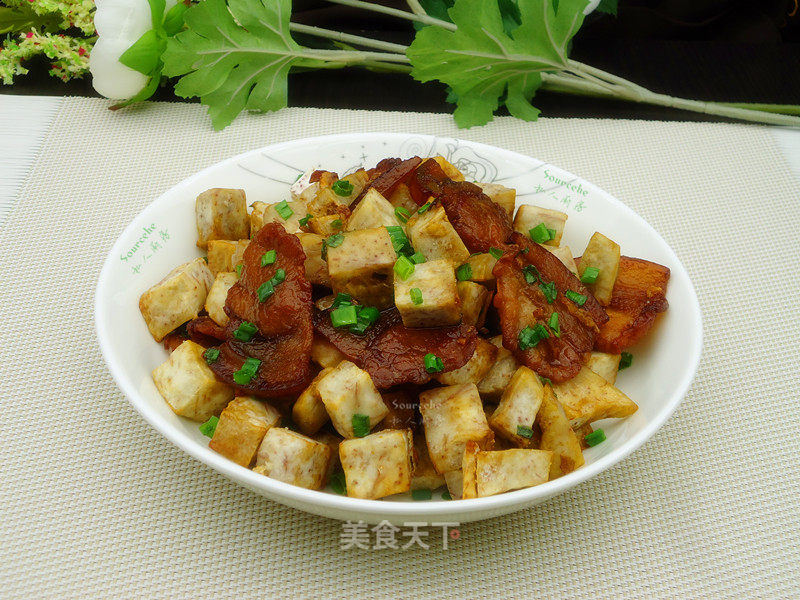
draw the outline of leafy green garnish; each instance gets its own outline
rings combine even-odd
[[[305,48],[296,43],[289,33],[289,21],[291,14],[291,0],[271,0],[267,2],[247,0],[205,0],[187,10],[184,17],[188,30],[180,33],[168,41],[164,59],[164,73],[170,76],[183,76],[175,87],[175,93],[182,97],[198,96],[207,107],[215,130],[224,129],[242,110],[269,111],[279,110],[287,105],[287,77],[291,67],[322,67],[326,62],[308,57],[320,52]]]
[[[413,66],[412,75],[421,82],[437,80],[449,85],[457,97],[457,107],[454,115],[458,126],[465,127],[484,124],[491,120],[495,110],[504,103],[512,115],[529,121],[538,119],[539,111],[529,103],[542,82],[542,72],[567,69],[567,44],[582,25],[586,0],[561,0],[557,15],[550,0],[524,0],[519,3],[520,24],[510,35],[506,33],[502,15],[497,3],[483,0],[458,0],[448,13],[458,29],[453,31],[437,26],[426,27],[419,31],[407,52]]]

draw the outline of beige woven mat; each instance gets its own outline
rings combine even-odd
[[[157,103],[114,115],[98,100],[65,99],[42,151],[0,236],[0,401],[2,405],[0,448],[0,598],[208,597],[457,597],[788,598],[796,595],[800,552],[800,422],[797,289],[800,276],[800,192],[766,129],[751,126],[590,120],[546,120],[530,125],[502,118],[483,128],[459,132],[446,115],[296,109],[240,119],[224,133],[213,133],[200,106]],[[102,258],[128,221],[158,194],[197,170],[236,153],[273,142],[319,134],[369,130],[412,131],[464,137],[526,153],[567,168],[617,195],[657,228],[683,259],[697,287],[705,318],[706,352],[693,389],[669,423],[649,443],[614,469],[536,508],[461,528],[461,538],[444,550],[435,538],[429,550],[340,550],[341,524],[285,508],[246,491],[180,452],[141,420],[114,385],[99,355],[92,324],[93,293]]]

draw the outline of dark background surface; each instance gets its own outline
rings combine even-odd
[[[657,92],[700,100],[800,104],[800,11],[797,0],[620,0],[618,17],[593,13],[575,39],[571,57],[631,80]],[[446,102],[444,86],[434,83],[420,84],[406,74],[377,73],[354,69],[300,73],[290,75],[289,94],[290,106],[448,112],[454,107]],[[414,33],[408,22],[327,3],[322,0],[294,0],[294,21],[401,43],[409,43]],[[671,109],[544,92],[539,92],[533,102],[548,117],[595,117],[685,120],[713,120],[708,116]],[[89,79],[64,83],[47,75],[47,65],[33,62],[30,75],[19,77],[13,86],[0,86],[0,93],[96,96]],[[185,101],[173,95],[170,84],[159,90],[153,98],[160,100]],[[384,0],[383,4],[405,7],[403,2]]]

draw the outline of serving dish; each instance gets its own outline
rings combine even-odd
[[[649,438],[667,419],[688,389],[698,364],[702,345],[702,325],[698,302],[686,270],[663,239],[628,207],[593,185],[553,165],[495,147],[455,139],[406,134],[372,133],[339,135],[286,142],[242,154],[201,171],[164,193],[132,221],[111,249],[100,274],[95,301],[97,336],[109,370],[134,407],[163,435],[192,456],[249,489],[284,504],[324,516],[376,523],[385,519],[395,523],[445,520],[463,522],[499,515],[539,503],[590,478],[622,459]],[[672,274],[667,296],[670,306],[651,336],[632,351],[636,356],[636,366],[622,373],[616,385],[639,403],[639,411],[623,421],[600,422],[609,440],[585,452],[587,465],[561,478],[536,487],[490,497],[455,501],[416,501],[401,497],[384,500],[362,500],[296,487],[263,476],[239,466],[210,450],[196,423],[175,416],[152,383],[151,370],[165,360],[166,350],[153,340],[138,312],[138,297],[177,264],[200,256],[195,246],[194,207],[196,195],[211,187],[244,188],[248,202],[278,200],[287,196],[289,187],[307,168],[324,168],[346,173],[364,165],[370,166],[386,156],[412,157],[442,155],[473,180],[499,183],[517,190],[518,205],[529,203],[566,212],[570,217],[563,241],[579,253],[594,231],[602,231],[617,241],[626,255],[644,258],[670,267]]]

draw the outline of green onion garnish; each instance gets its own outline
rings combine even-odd
[[[603,429],[599,429],[584,436],[584,439],[587,445],[591,447],[595,446],[599,444],[607,439]]]
[[[277,259],[277,253],[274,249],[266,252],[262,255],[261,260],[261,266],[264,267],[271,264],[275,263]]]
[[[398,226],[387,226],[386,228],[389,234],[393,248],[398,255],[403,254],[411,254],[413,250],[409,241],[402,227]]]
[[[517,435],[524,438],[529,439],[533,437],[533,431],[531,427],[520,425],[518,425],[517,430]]]
[[[633,361],[633,355],[628,352],[622,352],[619,364],[619,371],[630,367]]]
[[[338,233],[328,237],[326,241],[328,247],[338,247],[343,243],[344,239],[344,234]]]
[[[239,263],[234,267],[238,277],[242,277],[241,276],[243,265],[243,263]]]
[[[443,371],[443,363],[442,359],[431,353],[427,353],[424,358],[424,363],[426,371],[431,374],[438,373]]]
[[[499,260],[502,256],[503,252],[500,248],[490,247],[488,252],[494,257],[494,258]]]
[[[338,308],[339,306],[347,304],[352,304],[352,297],[350,294],[339,292],[334,299],[331,306],[332,309]]]
[[[246,321],[242,321],[238,328],[233,332],[233,336],[238,340],[244,342],[249,342],[253,337],[257,333],[258,329],[253,323]]]
[[[259,302],[265,302],[270,296],[274,294],[275,288],[272,280],[265,282],[257,289],[257,293]]]
[[[446,490],[442,492],[441,497],[444,500],[452,500],[452,497],[448,490]]]
[[[553,239],[554,235],[552,237],[550,232],[556,233],[552,230],[548,229],[545,223],[539,223],[537,226],[529,230],[529,234],[532,240],[536,242],[541,244]]]
[[[209,348],[204,352],[203,356],[206,362],[210,365],[216,362],[219,358],[220,350],[216,348]]]
[[[286,273],[284,269],[279,268],[276,271],[271,281],[276,285],[282,283],[286,278]]]
[[[330,482],[331,489],[336,493],[340,495],[346,495],[346,481],[345,476],[343,471],[337,471],[331,475]]]
[[[354,325],[358,322],[356,305],[342,305],[330,312],[331,322],[334,327],[340,327]]]
[[[364,335],[367,329],[377,321],[380,315],[380,311],[374,307],[368,307],[356,306],[357,322],[350,327],[349,332],[360,335]]]
[[[555,239],[557,233],[555,229],[547,228],[547,230],[551,240]]]
[[[458,281],[466,281],[470,280],[473,276],[472,268],[469,262],[461,265],[457,268],[455,273]]]
[[[418,501],[430,500],[432,496],[432,491],[429,489],[416,489],[411,491],[412,499]]]
[[[549,339],[550,335],[546,327],[542,323],[537,323],[534,327],[535,334],[540,340]]]
[[[351,420],[353,431],[355,437],[364,437],[370,433],[370,417],[367,415],[357,413],[352,416]]]
[[[217,416],[211,416],[208,420],[199,426],[199,429],[202,434],[210,438],[214,435],[219,419]]]
[[[406,280],[409,277],[414,273],[415,269],[414,263],[409,260],[406,256],[401,255],[397,260],[394,266],[394,271],[402,280]]]
[[[300,219],[299,220],[299,225],[304,227],[308,225],[308,223],[313,217],[313,215],[309,214],[306,215],[306,216]]]
[[[343,221],[340,219],[336,219],[332,221],[330,225],[332,229],[341,229],[343,226]]]
[[[559,315],[557,312],[553,312],[550,317],[548,321],[548,325],[553,332],[556,337],[560,337]]]
[[[352,194],[354,187],[352,183],[346,180],[340,179],[333,183],[332,189],[337,195],[342,196],[348,196]]]
[[[420,252],[415,252],[415,253],[410,256],[409,255],[409,260],[415,264],[421,264],[426,262],[426,259],[424,255]]]
[[[260,360],[253,358],[247,358],[244,362],[240,370],[234,373],[233,376],[235,383],[242,385],[247,385],[256,374],[261,362]]]
[[[539,375],[539,378],[543,386],[544,385],[552,385],[552,383],[550,379]]]
[[[423,214],[428,211],[431,207],[433,203],[434,202],[430,201],[423,205],[417,210],[418,214]]]
[[[540,280],[540,274],[535,266],[531,265],[526,265],[522,270],[527,284],[534,284]]]
[[[275,208],[276,212],[285,220],[288,220],[295,212],[289,207],[288,202],[285,200],[276,205]]]
[[[409,294],[413,304],[415,305],[419,305],[423,303],[423,298],[421,290],[418,288],[413,288],[409,290]]]
[[[521,330],[518,336],[519,348],[522,351],[535,347],[540,340],[536,333],[535,329],[528,326]]]
[[[405,224],[408,220],[411,215],[410,211],[403,207],[396,207],[394,211],[396,217],[400,222]]]
[[[572,301],[579,306],[583,306],[587,300],[587,296],[578,293],[571,290],[568,290],[564,292],[565,297]]]
[[[554,302],[557,296],[557,289],[554,282],[549,282],[540,284],[540,288],[545,297],[546,301],[550,304]]]
[[[581,275],[580,280],[582,283],[589,284],[594,284],[599,276],[600,270],[595,267],[587,267],[584,271],[583,275]]]

